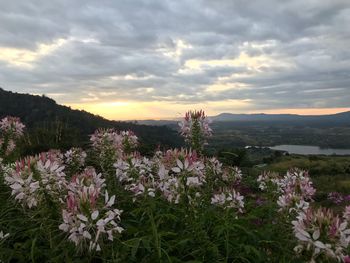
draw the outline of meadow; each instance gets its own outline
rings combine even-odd
[[[208,139],[213,133],[204,111],[188,111],[180,124],[180,134],[184,137],[187,147],[179,149],[155,149],[153,156],[144,156],[138,151],[140,147],[139,138],[131,131],[120,131],[113,129],[98,129],[90,138],[90,145],[83,149],[74,147],[67,151],[55,149],[30,156],[20,156],[17,145],[25,133],[25,127],[17,117],[5,117],[0,123],[0,258],[2,262],[318,262],[349,262],[350,222],[350,197],[346,194],[349,184],[347,177],[348,158],[338,158],[331,162],[320,157],[308,158],[283,157],[279,162],[272,163],[264,170],[249,170],[223,164],[217,157],[204,155]],[[340,168],[344,173],[337,173]]]

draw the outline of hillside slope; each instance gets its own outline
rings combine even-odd
[[[72,144],[78,144],[87,143],[89,135],[93,133],[96,128],[116,128],[120,130],[130,130],[134,131],[144,143],[154,146],[158,144],[175,147],[181,145],[182,141],[176,131],[164,126],[157,126],[140,125],[133,123],[127,122],[111,121],[99,116],[84,111],[74,110],[68,107],[57,104],[54,100],[44,96],[40,96],[16,93],[4,90],[0,88],[0,118],[9,115],[20,117],[31,132],[40,130],[42,134],[44,129],[47,133],[51,130],[59,130],[59,132],[65,131],[66,135],[64,139],[77,140],[72,136],[80,138]],[[69,143],[64,143],[62,136],[60,139],[64,145]]]

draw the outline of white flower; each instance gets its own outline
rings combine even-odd
[[[7,238],[7,237],[11,234],[7,233],[5,235],[3,231],[0,231],[0,240]]]
[[[96,219],[99,215],[99,211],[97,210],[95,210],[91,215],[91,219],[93,220],[97,220]]]
[[[120,234],[124,229],[118,225],[122,211],[114,208],[113,207],[115,203],[115,195],[110,197],[107,191],[105,190],[104,201],[99,199],[103,198],[101,192],[105,186],[104,181],[92,168],[86,169],[82,174],[75,176],[68,187],[69,191],[67,197],[66,207],[63,209],[62,214],[63,223],[59,225],[59,229],[65,232],[69,233],[68,239],[72,241],[77,246],[84,246],[89,239],[89,250],[101,251],[101,247],[100,244],[106,239],[103,237],[107,236],[109,240],[113,241],[113,235]]]
[[[237,212],[241,213],[243,212],[244,204],[244,197],[234,190],[231,190],[224,188],[220,193],[214,194],[212,198],[211,199],[211,203],[215,205],[221,206],[225,208],[233,208],[237,210]]]
[[[187,180],[186,185],[192,187],[190,186],[194,186],[196,187],[202,185],[202,181],[201,183],[198,177],[187,177]]]
[[[341,221],[339,217],[334,215],[330,210],[324,209],[321,208],[315,211],[310,208],[308,210],[299,212],[296,220],[292,221],[293,228],[295,236],[298,241],[298,245],[293,249],[297,254],[301,254],[305,250],[312,251],[312,256],[311,261],[315,261],[316,256],[321,254],[330,259],[334,259],[340,262],[344,256],[344,252],[349,245],[350,239],[350,229],[347,229],[347,221]]]

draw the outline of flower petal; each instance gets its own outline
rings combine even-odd
[[[99,211],[97,210],[95,210],[91,215],[92,220],[95,220],[98,216],[99,215]]]

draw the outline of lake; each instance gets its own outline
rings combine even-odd
[[[270,149],[275,150],[285,151],[291,154],[313,155],[334,155],[332,154],[341,155],[350,155],[350,149],[345,149],[325,148],[321,148],[317,146],[299,145],[276,145],[278,146],[269,147]]]

